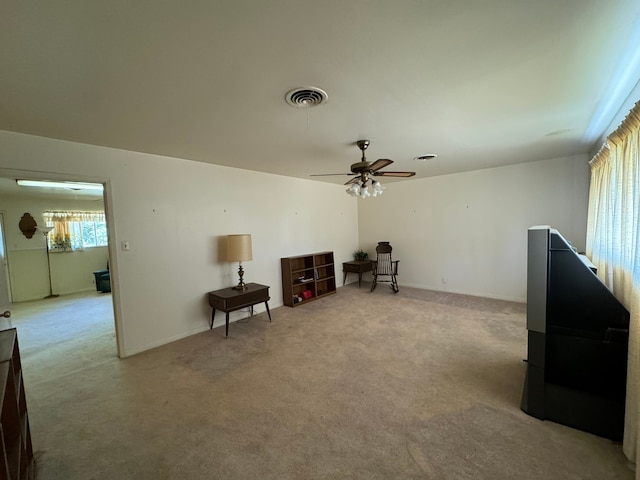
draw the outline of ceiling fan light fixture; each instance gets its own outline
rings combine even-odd
[[[365,199],[371,197],[381,196],[385,188],[380,182],[376,180],[372,181],[371,190],[369,188],[367,184],[368,179],[364,181],[360,180],[356,183],[350,184],[348,188],[344,191],[350,195],[354,197],[359,197]]]
[[[355,197],[359,196],[360,192],[360,188],[359,184],[355,183],[356,184],[351,184],[346,190],[347,193],[352,196]]]
[[[371,194],[375,197],[376,196],[382,195],[383,192],[385,188],[379,181],[374,180],[372,183],[373,193]]]
[[[344,191],[351,196],[365,198],[372,196],[376,197],[382,194],[385,188],[381,183],[372,177],[396,177],[405,178],[414,176],[416,172],[400,171],[380,171],[385,167],[394,163],[391,159],[379,159],[373,162],[367,161],[365,157],[365,151],[369,146],[370,140],[359,140],[355,143],[361,151],[362,155],[360,162],[352,164],[350,169],[352,173],[320,174],[313,174],[310,176],[324,176],[343,175],[356,176],[344,184],[349,187]],[[369,180],[371,180],[372,191],[369,190],[368,185]]]

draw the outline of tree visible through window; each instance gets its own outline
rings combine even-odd
[[[48,212],[44,212],[43,216],[47,226],[53,226],[54,230],[48,235],[49,247],[51,251],[67,251],[80,250],[86,248],[104,246],[108,245],[108,240],[106,222],[104,212],[59,211],[52,211]]]
[[[82,222],[78,222],[78,227],[81,231],[81,238],[83,247],[107,246],[107,234],[106,223],[103,221],[84,221]]]

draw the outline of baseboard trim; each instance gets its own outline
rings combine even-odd
[[[445,293],[450,293],[485,298],[521,303],[526,303],[526,298],[522,297],[516,297],[497,295],[485,292],[470,291],[466,291],[454,289],[444,289],[441,287],[436,287],[422,284],[404,283],[398,282],[401,290],[403,286]]]

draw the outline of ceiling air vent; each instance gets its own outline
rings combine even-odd
[[[324,103],[327,101],[328,97],[327,93],[321,89],[316,87],[301,87],[289,91],[286,95],[286,100],[291,106],[298,107],[310,107],[319,105]]]

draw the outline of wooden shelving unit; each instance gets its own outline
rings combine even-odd
[[[1,449],[0,460],[0,480],[34,479],[34,461],[22,372],[16,328],[0,331],[0,386],[1,390],[0,401],[0,445]]]
[[[281,258],[283,290],[283,303],[291,307],[298,306],[328,295],[336,293],[335,270],[333,252],[320,252],[312,254],[291,257]]]

